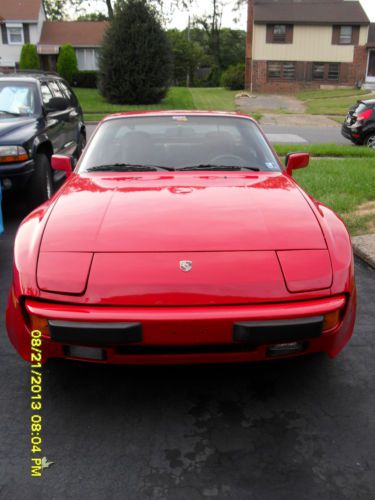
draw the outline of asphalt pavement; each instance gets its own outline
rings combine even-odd
[[[336,126],[330,127],[292,127],[288,125],[284,126],[276,125],[263,125],[262,127],[272,143],[304,144],[308,143],[313,144],[326,144],[331,143],[336,144],[351,145],[351,142],[346,139],[341,135],[340,128]],[[87,136],[90,137],[97,124],[89,123],[87,125]]]
[[[337,359],[331,360],[321,355],[292,360],[244,365],[149,367],[98,366],[69,362],[52,363],[43,368],[43,455],[55,464],[44,470],[42,478],[30,478],[30,370],[9,344],[4,325],[4,314],[11,273],[13,239],[22,214],[21,204],[7,199],[5,211],[5,234],[0,237],[0,307],[3,312],[0,328],[0,439],[2,452],[0,459],[0,498],[10,500],[128,499],[133,500],[153,499],[188,500],[203,499],[306,500],[369,500],[375,497],[375,390],[375,271],[358,260],[356,266],[359,301],[358,318],[353,339]]]

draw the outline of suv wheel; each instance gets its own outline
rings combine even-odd
[[[84,133],[82,132],[80,132],[77,148],[77,160],[79,159],[82,153],[82,152],[86,145],[86,137]]]
[[[375,133],[372,133],[367,136],[364,142],[365,145],[369,148],[375,148]]]
[[[47,156],[43,154],[36,154],[35,169],[27,187],[27,195],[30,208],[33,208],[50,199],[53,194],[54,190],[52,175],[50,164]]]

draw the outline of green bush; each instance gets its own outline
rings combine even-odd
[[[23,45],[21,52],[19,64],[19,69],[23,70],[36,69],[40,69],[40,62],[36,47],[35,45],[28,43]]]
[[[229,66],[227,70],[223,74],[221,80],[221,84],[226,88],[232,90],[243,90],[245,83],[245,64],[238,64],[236,65]]]
[[[76,55],[73,46],[66,44],[61,46],[59,54],[57,61],[57,70],[60,75],[64,78],[71,84],[73,83],[73,75],[78,72],[77,61]]]
[[[115,14],[105,34],[99,60],[99,87],[103,96],[112,103],[121,104],[150,104],[160,102],[166,94],[170,85],[171,69],[171,50],[167,37],[162,28],[160,20],[154,8],[145,0],[126,0],[117,3]]]
[[[91,70],[85,70],[83,71],[79,71],[73,75],[73,86],[81,88],[97,88],[97,75],[98,75],[97,71]]]

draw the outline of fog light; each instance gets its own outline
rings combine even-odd
[[[292,354],[304,351],[306,347],[306,343],[304,342],[289,342],[287,343],[283,343],[275,344],[269,347],[268,350],[268,355],[273,356],[278,356]]]
[[[6,178],[2,180],[2,185],[4,190],[6,190],[11,189],[12,185],[12,181],[10,179]]]
[[[67,346],[63,349],[66,356],[90,360],[98,360],[100,361],[105,359],[105,351],[102,349],[93,347],[75,346]]]

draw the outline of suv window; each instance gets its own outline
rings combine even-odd
[[[55,97],[59,97],[63,98],[64,96],[62,92],[62,91],[58,85],[56,81],[52,80],[49,83],[50,88],[51,88],[53,93]]]
[[[48,105],[48,104],[53,97],[52,93],[46,82],[42,82],[41,84],[41,88],[42,100],[44,105]]]
[[[58,83],[60,87],[65,95],[65,96],[69,101],[71,105],[75,106],[77,105],[75,97],[71,90],[68,87],[64,82],[60,80]]]

